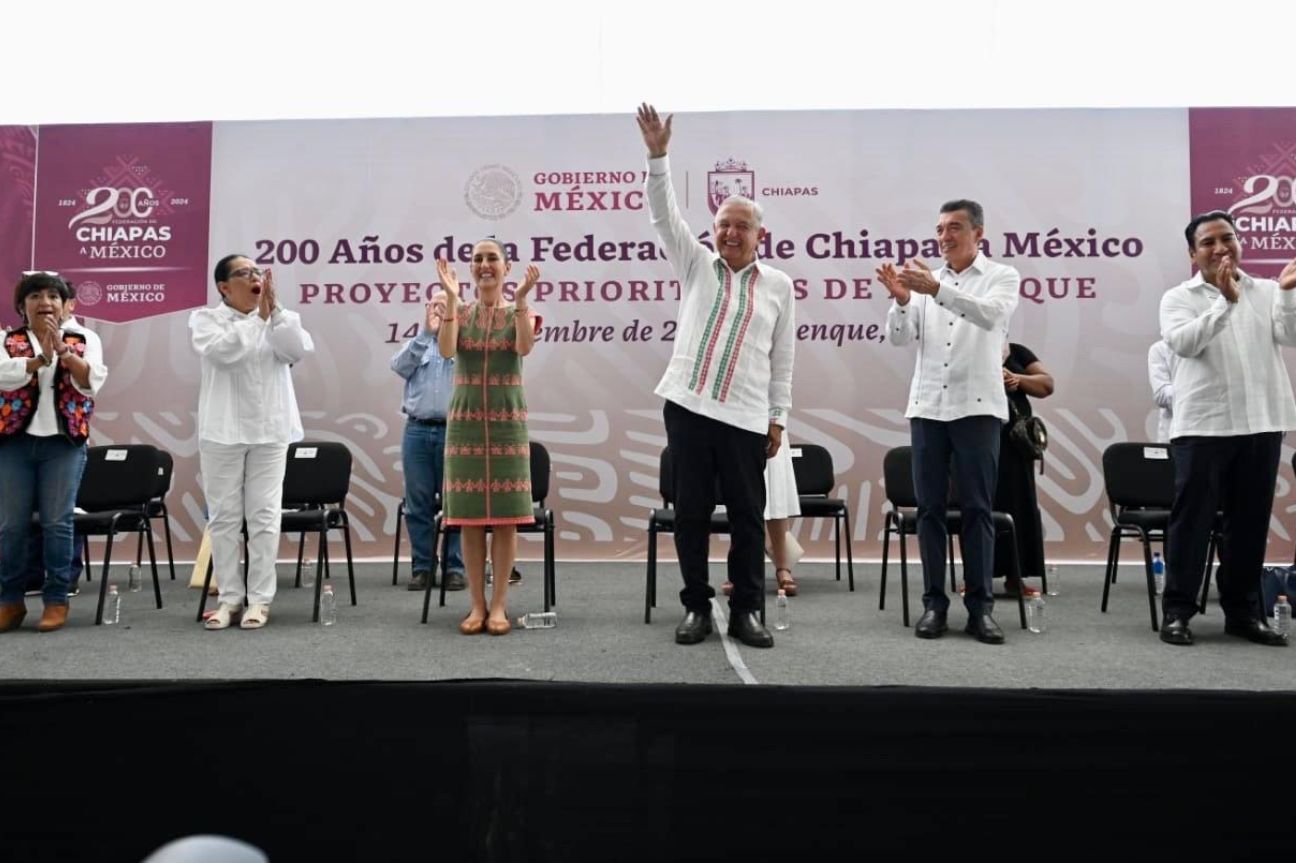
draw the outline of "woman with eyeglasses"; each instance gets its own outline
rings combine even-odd
[[[245,255],[227,255],[216,264],[213,276],[223,301],[217,306],[192,312],[189,322],[193,347],[202,360],[198,418],[200,468],[209,517],[213,570],[219,591],[218,608],[204,621],[206,630],[226,629],[236,620],[244,630],[264,627],[276,590],[275,562],[279,543],[282,489],[288,443],[302,439],[303,431],[289,368],[314,350],[313,342],[298,314],[284,309],[278,302],[270,272],[259,269]],[[241,527],[247,522],[248,575],[245,588],[239,553]]]
[[[476,302],[462,304],[460,285],[454,270],[445,259],[438,260],[438,275],[447,300],[438,336],[438,345],[443,358],[456,358],[455,385],[448,413],[443,501],[444,524],[462,528],[462,554],[468,576],[471,610],[459,626],[462,634],[506,635],[511,629],[506,600],[510,578],[494,577],[489,608],[485,596],[486,531],[491,530],[490,556],[493,573],[511,573],[516,558],[517,526],[535,522],[531,491],[527,406],[522,385],[522,360],[534,347],[536,322],[529,310],[527,297],[540,276],[537,267],[529,265],[511,303],[503,301],[504,278],[511,268],[503,243],[493,238],[479,241],[474,247],[469,269],[477,294]]]
[[[14,291],[14,307],[23,325],[5,334],[0,347],[0,633],[19,628],[26,614],[25,593],[29,535],[33,510],[37,512],[42,532],[42,550],[46,577],[42,591],[44,610],[36,629],[44,633],[63,628],[69,615],[68,591],[72,576],[73,536],[73,510],[86,458],[86,444],[95,396],[108,376],[98,339],[90,339],[85,331],[64,326],[68,304],[75,297],[72,286],[55,272],[26,272]]]

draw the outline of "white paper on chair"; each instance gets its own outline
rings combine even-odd
[[[1168,460],[1170,456],[1167,448],[1163,447],[1144,447],[1143,452],[1145,459],[1152,460]]]
[[[317,457],[317,448],[313,447],[302,447],[295,450],[295,458],[300,459],[313,459]]]
[[[105,461],[114,462],[127,460],[128,451],[124,449],[109,449],[105,454]]]

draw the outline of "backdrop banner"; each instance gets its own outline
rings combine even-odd
[[[676,331],[679,286],[650,226],[643,194],[646,154],[631,112],[626,115],[358,120],[61,127],[39,130],[33,264],[95,285],[78,310],[103,338],[111,375],[98,403],[92,443],[139,441],[163,446],[177,457],[171,510],[181,555],[196,552],[204,521],[195,435],[199,370],[186,325],[188,308],[219,301],[209,272],[217,257],[236,251],[273,270],[281,302],[300,312],[318,351],[292,370],[308,438],[346,442],[356,456],[349,502],[359,555],[388,556],[401,491],[401,382],[387,364],[404,339],[414,336],[436,282],[435,258],[450,257],[464,280],[473,241],[496,235],[522,265],[534,261],[542,273],[532,301],[544,324],[525,371],[531,435],[551,450],[559,556],[569,559],[641,559],[646,549],[646,511],[657,502],[657,463],[665,438],[656,386]],[[1102,560],[1109,526],[1100,455],[1110,442],[1154,439],[1157,419],[1145,368],[1161,294],[1192,273],[1182,230],[1194,210],[1221,207],[1246,220],[1244,268],[1271,275],[1296,253],[1296,110],[1167,109],[715,113],[676,116],[670,156],[678,199],[695,234],[707,242],[717,200],[732,192],[750,195],[764,205],[769,233],[759,254],[796,280],[797,350],[789,441],[823,445],[832,454],[840,496],[851,503],[856,556],[878,557],[886,497],[881,482],[883,453],[910,440],[903,410],[915,352],[885,339],[886,292],[874,279],[878,265],[915,259],[939,266],[934,230],[940,204],[953,198],[976,198],[986,209],[984,252],[1022,272],[1021,298],[1009,335],[1032,349],[1056,379],[1056,394],[1035,404],[1052,437],[1039,490],[1049,558]],[[6,254],[24,228],[23,130],[0,130],[6,170],[0,190]],[[1272,526],[1275,548],[1288,555],[1293,498],[1290,467],[1283,467]],[[794,522],[793,530],[813,558],[832,555],[829,525]]]

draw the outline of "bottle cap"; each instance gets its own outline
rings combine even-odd
[[[1279,594],[1276,600],[1286,602],[1287,600],[1287,596],[1283,594]]]
[[[779,590],[778,588],[777,595],[780,597],[786,597],[786,593],[785,589],[780,588]]]

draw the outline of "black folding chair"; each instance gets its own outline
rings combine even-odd
[[[281,533],[318,533],[320,537],[317,561],[312,622],[318,622],[321,593],[324,579],[330,577],[327,534],[331,530],[342,530],[345,545],[351,605],[357,604],[349,519],[344,507],[349,488],[352,460],[350,450],[342,443],[318,441],[305,441],[289,445],[283,485]],[[197,619],[202,620],[214,565],[209,561],[203,587]],[[300,586],[302,554],[299,548],[295,582]],[[244,575],[246,579],[247,567],[245,543]]]
[[[105,536],[106,542],[95,623],[102,623],[114,538],[117,533],[143,531],[147,538],[156,606],[163,608],[152,534],[148,528],[148,505],[155,496],[161,459],[158,448],[145,444],[88,447],[86,465],[77,496],[77,507],[83,511],[73,515],[74,530],[83,536],[83,555],[88,569],[90,563],[89,536]]]
[[[1139,539],[1143,547],[1150,621],[1153,631],[1159,631],[1151,542],[1160,542],[1164,551],[1174,494],[1174,471],[1171,447],[1163,443],[1147,442],[1126,442],[1109,445],[1102,457],[1104,479],[1113,525],[1110,535],[1101,606],[1101,612],[1107,612],[1110,588],[1116,580],[1121,539]],[[1218,537],[1218,519],[1208,542],[1207,564],[1199,605],[1200,611],[1205,612]]]
[[[137,567],[141,564],[145,530],[151,530],[152,520],[161,519],[168,558],[170,579],[174,581],[176,577],[171,533],[169,527],[169,514],[165,498],[171,487],[174,463],[171,453],[158,449],[159,465],[154,497],[149,501],[146,512],[148,523],[147,527],[141,530],[138,537],[135,563]]]
[[[555,513],[545,504],[549,493],[551,466],[550,456],[543,444],[530,440],[529,451],[530,473],[534,520],[532,524],[517,526],[518,533],[542,533],[544,542],[543,581],[543,603],[545,612],[556,604]],[[439,607],[446,605],[446,585],[449,534],[460,531],[459,526],[443,526],[443,512],[439,508],[433,519],[433,544],[441,547],[439,560],[440,574]],[[427,624],[433,580],[429,579],[425,587],[422,622]],[[497,577],[507,578],[509,573],[497,573]]]
[[[893,533],[899,541],[903,625],[909,627],[910,621],[907,576],[907,536],[917,535],[917,499],[913,480],[912,447],[904,446],[890,449],[884,457],[884,478],[887,498],[891,506],[884,519],[884,539],[879,598],[879,610],[885,608],[889,543]],[[957,490],[951,482],[950,505],[946,512],[946,527],[949,540],[949,553],[951,592],[956,590],[953,537],[961,532],[961,513],[957,506]],[[1017,583],[1021,583],[1020,568],[1015,539],[1015,525],[1010,514],[994,510],[991,514],[995,535],[1007,534],[1012,542],[1011,572]],[[1017,600],[1021,629],[1027,628],[1023,590],[1017,590]]]
[[[800,444],[792,447],[791,455],[802,518],[832,518],[834,525],[836,564],[836,580],[841,581],[843,532],[846,537],[846,554],[849,591],[854,591],[852,540],[850,529],[849,506],[847,500],[831,497],[836,487],[835,475],[831,455],[826,448],[813,444]]]

